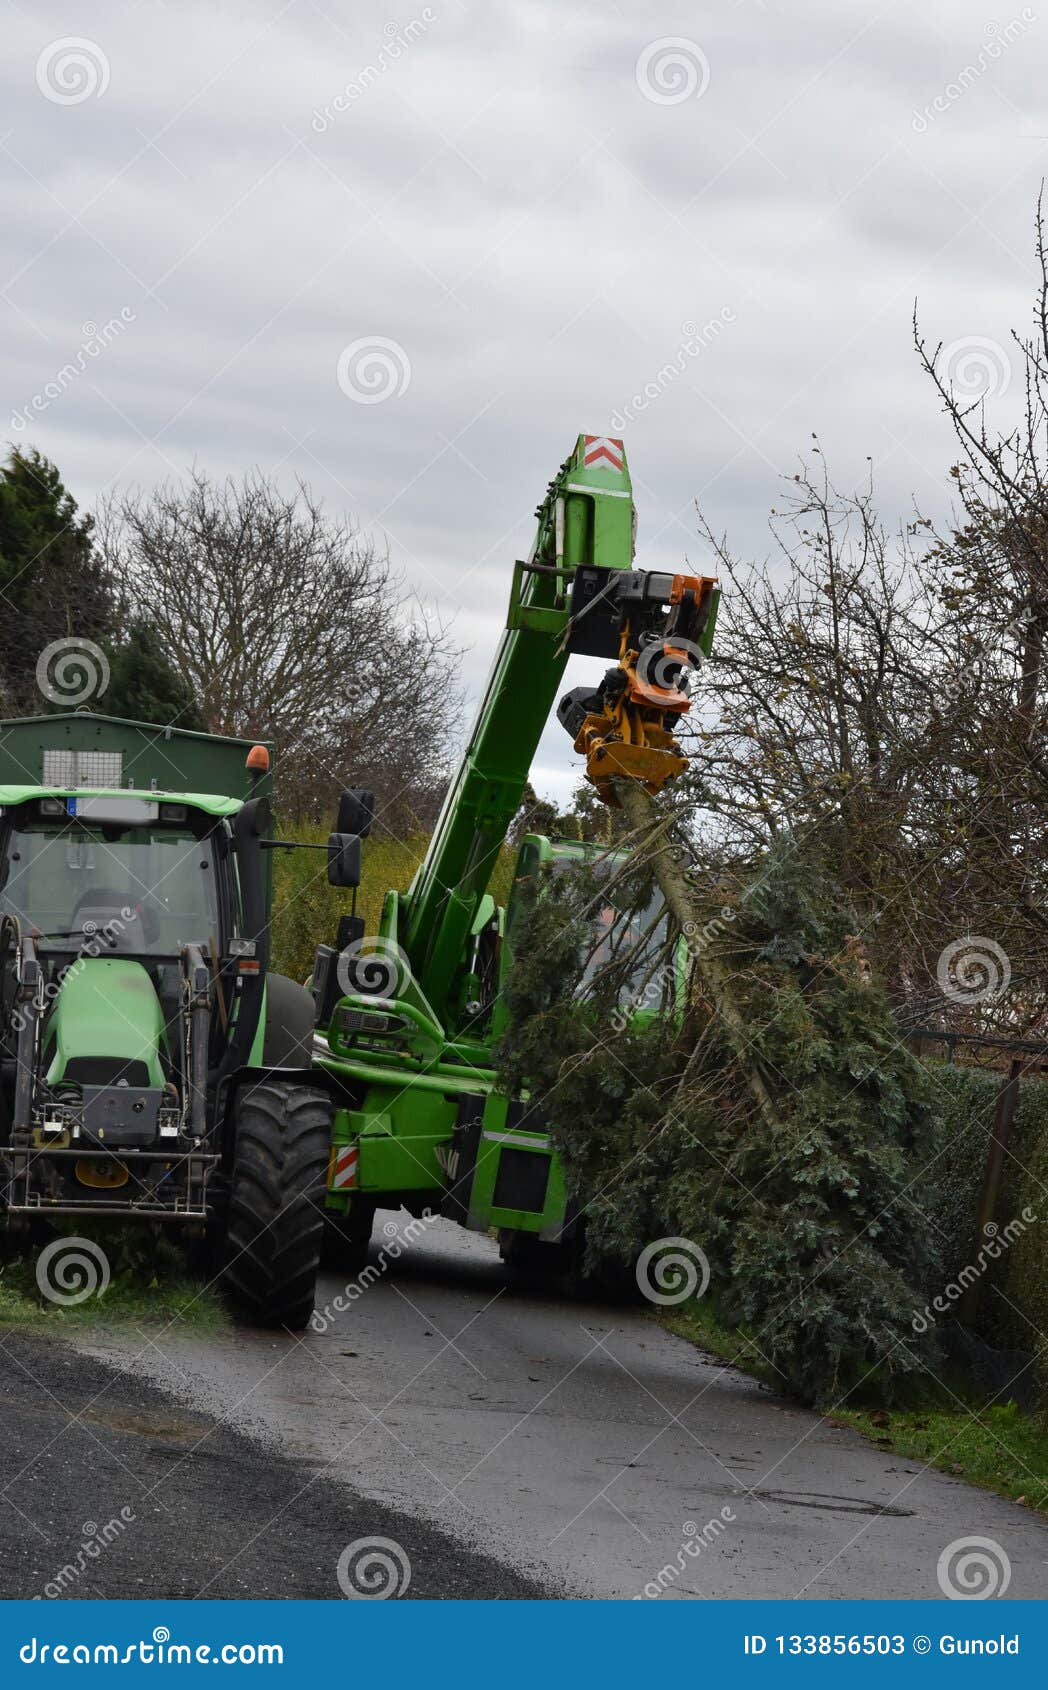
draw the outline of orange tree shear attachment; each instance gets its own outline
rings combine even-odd
[[[652,795],[687,768],[687,760],[673,732],[677,719],[689,710],[689,698],[680,685],[683,668],[697,665],[708,648],[717,583],[711,578],[636,571],[620,597],[619,660],[596,689],[580,687],[564,695],[557,716],[573,738],[575,750],[586,757],[586,773],[603,802],[618,807],[613,782],[622,777],[639,780]],[[652,609],[666,607],[661,631],[651,629]]]

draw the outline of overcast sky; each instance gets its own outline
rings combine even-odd
[[[376,532],[421,598],[453,618],[473,696],[482,684],[503,616],[512,563],[530,544],[535,504],[579,431],[619,433],[627,443],[640,521],[638,563],[663,569],[705,562],[692,515],[695,499],[742,554],[767,552],[766,513],[814,429],[838,482],[854,485],[872,455],[885,517],[942,508],[950,438],[909,343],[914,296],[931,337],[947,344],[959,382],[987,383],[1008,404],[1010,327],[1026,328],[1034,280],[1031,221],[1048,142],[1047,25],[1034,5],[930,4],[723,0],[715,7],[550,0],[435,0],[428,6],[297,0],[207,6],[151,0],[89,7],[5,0],[2,311],[8,439],[46,452],[84,505],[111,488],[149,487],[197,462],[215,476],[259,466],[289,484],[303,476],[335,511]],[[573,783],[571,746],[555,722],[540,748],[534,784],[564,797]],[[70,361],[84,372],[46,393]]]

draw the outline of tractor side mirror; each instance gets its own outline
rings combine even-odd
[[[342,792],[339,802],[336,826],[337,831],[342,834],[354,834],[361,838],[369,837],[374,817],[374,791],[363,789],[347,789]]]
[[[355,888],[359,886],[361,877],[361,841],[357,834],[336,831],[328,836],[328,851],[327,874],[329,884],[336,887]]]

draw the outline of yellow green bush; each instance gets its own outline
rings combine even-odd
[[[302,982],[311,974],[317,943],[334,943],[339,916],[351,910],[352,892],[328,885],[324,851],[278,851],[274,852],[274,895],[272,933],[274,969]],[[365,920],[365,932],[376,933],[386,890],[406,889],[425,851],[427,839],[421,834],[400,840],[387,836],[372,836],[362,843],[362,883],[357,892],[356,909]],[[302,842],[325,845],[330,828],[325,824],[304,824],[284,828],[280,836]]]
[[[320,943],[334,944],[339,917],[352,908],[352,892],[328,886],[324,851],[274,851],[273,949],[272,968],[302,982],[311,974],[316,946]],[[366,934],[377,933],[383,898],[389,889],[406,890],[424,855],[429,838],[421,832],[400,840],[388,835],[373,835],[362,842],[362,883],[357,892],[356,910],[364,918]],[[508,845],[502,848],[490,888],[500,904],[507,900],[516,850]],[[326,845],[329,830],[326,824],[280,824],[280,837],[311,844]]]

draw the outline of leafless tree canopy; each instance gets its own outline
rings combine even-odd
[[[276,740],[280,759],[279,784],[286,809],[326,814],[341,784],[373,785],[386,825],[401,827],[430,819],[444,780],[459,707],[453,679],[458,656],[445,629],[404,592],[387,559],[359,531],[330,519],[303,484],[290,497],[259,473],[218,484],[196,471],[184,482],[109,505],[99,524],[106,561],[131,611],[154,627],[179,671],[189,678],[208,731]]]
[[[1048,1014],[1048,673],[1048,262],[1039,207],[1035,231],[1040,275],[1032,336],[1015,338],[1025,404],[1017,427],[996,432],[985,405],[958,398],[934,348],[917,333],[917,352],[954,427],[960,456],[950,472],[960,508],[943,533],[918,514],[897,534],[879,520],[871,485],[843,493],[832,485],[816,442],[772,518],[773,552],[766,562],[741,561],[700,516],[701,532],[716,557],[725,592],[713,659],[704,670],[694,713],[700,720],[688,795],[706,816],[704,838],[715,861],[754,861],[782,835],[838,875],[862,919],[862,939],[902,1000],[933,999],[943,984],[941,960],[948,945],[967,936],[990,940],[1007,956],[1014,987],[996,1006],[1012,1025],[1045,1031]]]

